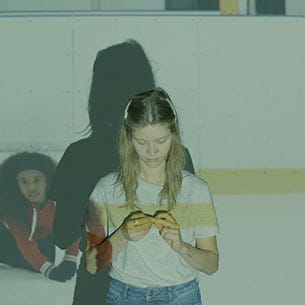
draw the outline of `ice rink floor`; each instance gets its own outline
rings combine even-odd
[[[75,281],[76,277],[74,276],[71,280],[64,283],[54,281],[46,278],[41,274],[21,269],[13,268],[3,264],[0,264],[0,305],[67,305],[71,305]],[[62,256],[62,250],[57,250],[58,258]]]
[[[305,225],[305,194],[279,194],[275,195],[259,195],[215,196],[214,198],[221,231],[218,237],[218,244],[220,255],[220,266],[218,272],[211,276],[200,275],[200,284],[205,305],[271,305],[304,304],[305,245],[304,241]],[[65,283],[61,283],[46,279],[42,275],[23,270],[14,269],[0,264],[0,305],[71,305],[75,278]],[[59,251],[57,260],[60,260],[61,251]]]

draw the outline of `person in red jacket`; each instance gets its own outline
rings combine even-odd
[[[79,239],[73,243],[66,249],[62,262],[57,266],[54,264],[55,260],[56,249],[53,237],[53,221],[55,213],[56,205],[54,201],[48,199],[47,195],[50,182],[55,171],[56,165],[54,161],[48,156],[40,153],[21,152],[10,157],[3,162],[0,168],[0,242],[1,246],[0,257],[0,262],[14,267],[21,268],[41,273],[52,280],[63,282],[72,278],[76,272],[77,266],[77,257],[79,250]]]

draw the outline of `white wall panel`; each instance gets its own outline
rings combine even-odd
[[[302,140],[304,127],[303,119],[305,90],[304,81],[305,62],[302,57],[305,52],[305,20],[301,18],[176,16],[100,16],[45,17],[29,18],[0,18],[1,49],[0,70],[1,102],[1,151],[14,151],[29,147],[34,149],[62,151],[69,142],[82,137],[79,133],[88,124],[87,105],[93,62],[98,51],[129,38],[134,38],[142,44],[152,64],[158,84],[168,90],[177,106],[181,120],[184,144],[190,149],[196,168],[295,168],[304,167],[305,145]]]
[[[305,93],[304,82],[305,63],[304,59],[305,49],[305,20],[301,19],[275,18],[230,18],[216,19],[211,18],[199,20],[200,69],[201,111],[201,150],[204,157],[200,168],[274,168],[304,167],[305,146],[302,141],[304,120],[303,115],[305,108],[304,97]]]
[[[32,19],[0,19],[1,52],[0,63],[1,68],[0,79],[0,88],[1,94],[0,98],[1,108],[0,116],[1,128],[1,151],[13,151],[26,149],[47,150],[56,150],[64,148],[71,139],[71,135],[73,131],[73,98],[71,82],[72,78],[71,43],[71,23],[64,19],[52,18],[48,20],[38,18]]]

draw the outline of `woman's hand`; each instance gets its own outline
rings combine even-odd
[[[153,217],[148,216],[144,214],[144,213],[140,211],[136,211],[136,212],[131,213],[124,221],[120,229],[124,238],[129,241],[135,241],[139,240],[145,236],[151,228],[151,226],[153,222]]]
[[[94,274],[96,273],[98,268],[97,261],[97,257],[98,251],[95,246],[91,248],[86,250],[86,268],[89,273]]]
[[[101,237],[89,232],[87,234],[87,246],[85,251],[86,263],[86,268],[89,273],[94,274],[99,270],[111,262],[113,249],[112,250],[112,245],[110,241],[110,239],[105,239],[105,237]]]
[[[156,214],[154,218],[153,222],[160,232],[160,234],[165,241],[169,244],[172,249],[178,252],[179,252],[184,245],[184,243],[182,239],[180,231],[179,226],[174,218],[167,212],[161,212]]]
[[[97,258],[96,258],[98,251],[95,246],[102,242],[103,238],[89,232],[87,234],[87,244],[85,252],[86,262],[86,268],[89,273],[94,274],[97,272]]]

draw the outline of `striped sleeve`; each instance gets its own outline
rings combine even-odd
[[[33,268],[39,272],[43,273],[53,264],[48,261],[47,257],[42,254],[36,241],[37,240],[29,240],[29,233],[15,223],[10,223],[7,221],[6,223],[8,227],[10,232],[14,238],[17,246],[21,254],[24,258]]]
[[[194,238],[205,238],[217,235],[219,232],[219,227],[215,209],[215,207],[209,186],[206,184],[205,188],[201,189],[201,194],[199,198],[199,202],[196,204],[196,208],[193,215],[194,219]]]
[[[174,213],[177,221],[182,229],[192,229],[192,234],[194,239],[211,237],[217,235],[219,232],[219,228],[214,203],[210,189],[206,181],[197,176],[187,173],[185,174],[183,187],[179,199],[180,203]]]

